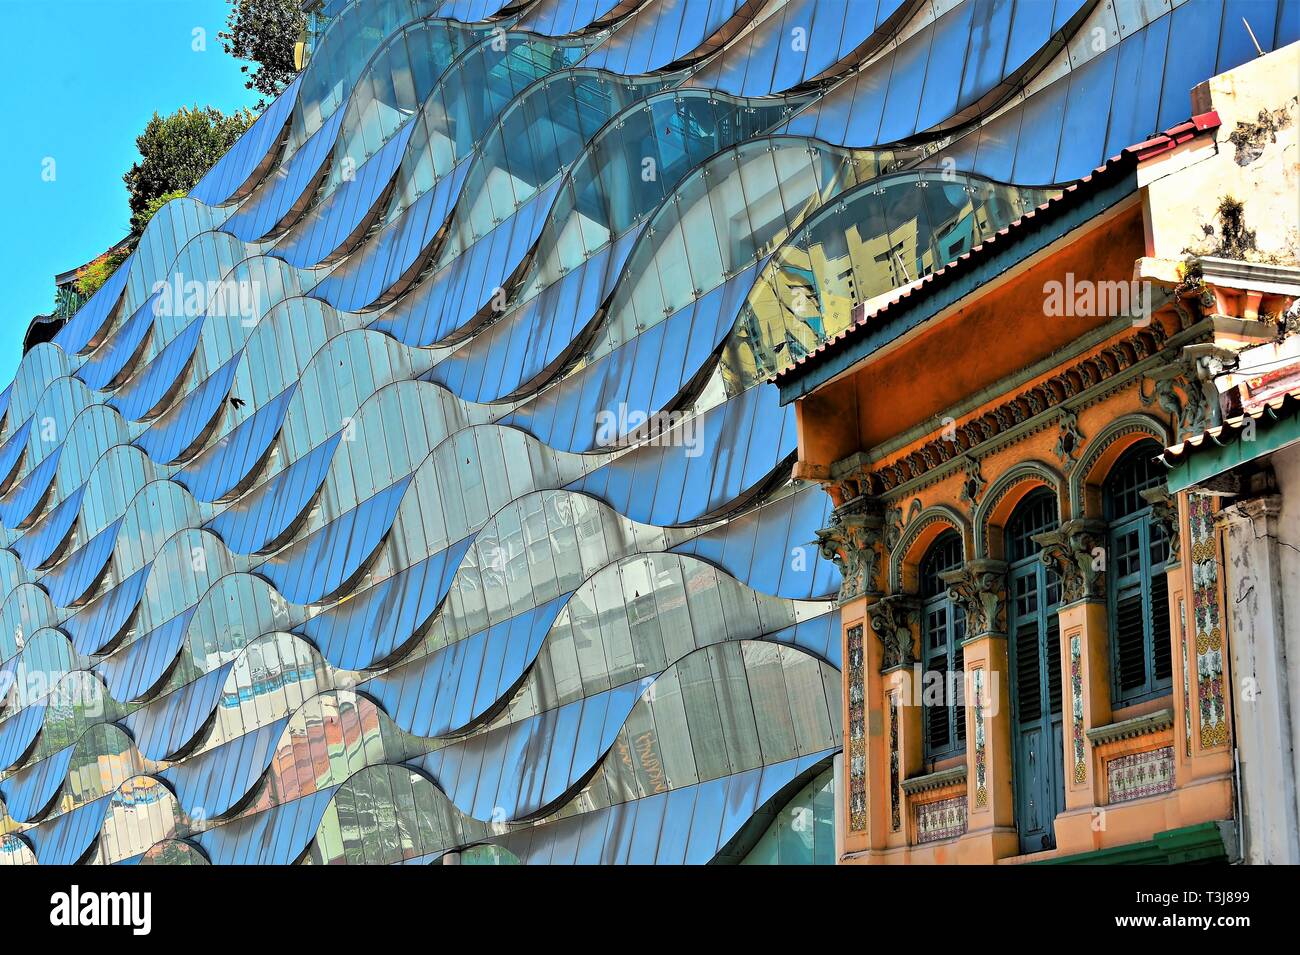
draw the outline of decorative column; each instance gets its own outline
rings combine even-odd
[[[908,845],[907,806],[901,783],[920,768],[923,762],[922,711],[915,704],[916,694],[914,665],[918,660],[915,648],[920,616],[920,601],[912,595],[892,595],[881,598],[866,609],[874,639],[870,642],[878,668],[875,675],[884,726],[879,748],[880,782],[871,786],[873,827],[872,849],[880,849]]]
[[[841,800],[844,812],[837,821],[843,858],[885,845],[888,823],[885,783],[887,776],[887,733],[880,675],[881,650],[867,631],[867,611],[881,596],[879,585],[883,554],[883,509],[878,501],[861,495],[834,509],[829,526],[817,531],[821,556],[834,562],[843,577],[839,597],[843,646],[842,723],[844,730],[844,767]]]
[[[1018,837],[1015,830],[1012,737],[1006,622],[1007,607],[1006,562],[979,557],[942,576],[949,587],[949,597],[965,611],[967,637],[963,644],[967,731],[966,736],[968,817],[965,861],[989,862],[1018,853]]]
[[[1064,748],[1066,812],[1057,820],[1058,845],[1089,848],[1092,808],[1100,804],[1104,788],[1092,765],[1087,731],[1110,723],[1112,710],[1110,689],[1109,638],[1106,610],[1106,524],[1095,519],[1083,518],[1065,522],[1057,530],[1033,536],[1041,549],[1041,560],[1062,582],[1062,605],[1058,613],[1060,631],[1064,722]]]

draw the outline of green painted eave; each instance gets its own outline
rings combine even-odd
[[[1133,195],[1138,187],[1134,164],[1120,163],[1070,191],[971,253],[971,258],[953,263],[907,295],[843,334],[844,338],[832,340],[798,364],[777,376],[781,404],[787,404],[809,393],[961,301],[1029,258]]]
[[[1266,414],[1256,418],[1254,441],[1242,440],[1240,428],[1224,431],[1216,435],[1206,435],[1198,446],[1186,446],[1178,457],[1178,462],[1169,472],[1167,481],[1170,494],[1185,490],[1234,468],[1268,455],[1283,447],[1300,440],[1300,415],[1293,413],[1273,420]]]
[[[1155,834],[1152,839],[1147,841],[1029,863],[1035,865],[1150,865],[1227,863],[1228,855],[1220,827],[1229,823],[1208,822]]]

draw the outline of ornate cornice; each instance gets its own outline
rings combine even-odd
[[[852,473],[837,477],[842,481],[851,481],[855,493],[880,496],[923,477],[933,470],[949,465],[961,467],[972,460],[970,451],[1055,409],[1065,409],[1059,454],[1072,466],[1077,453],[1079,436],[1071,420],[1076,407],[1069,404],[1107,381],[1158,354],[1169,338],[1161,321],[1154,321],[1127,338],[1109,345],[1001,404],[992,407],[960,426],[946,428],[944,433],[896,460],[870,469],[864,466],[851,468]],[[982,487],[972,497],[977,500]]]
[[[883,556],[882,545],[885,534],[883,509],[880,502],[870,498],[858,497],[836,508],[832,513],[830,525],[816,531],[822,556],[834,562],[842,576],[840,600],[847,601],[863,595],[880,593],[879,579]]]
[[[1221,509],[1215,516],[1216,523],[1226,525],[1235,520],[1266,521],[1275,519],[1280,515],[1283,498],[1279,495],[1267,495],[1238,501]]]
[[[1006,576],[1007,564],[1003,561],[985,558],[970,560],[960,568],[940,574],[948,586],[950,598],[961,605],[966,614],[967,640],[988,636],[1006,636]]]
[[[918,776],[910,777],[902,781],[901,788],[905,794],[912,795],[923,792],[936,790],[966,782],[968,772],[967,767],[964,763],[951,768]]]
[[[1094,519],[1082,518],[1065,522],[1057,530],[1035,535],[1031,538],[1041,547],[1041,561],[1060,578],[1062,583],[1062,603],[1067,604],[1083,599],[1092,600],[1102,599],[1105,594],[1106,556],[1105,552],[1106,528],[1104,523]]]
[[[1086,730],[1086,737],[1095,744],[1109,743],[1158,732],[1171,727],[1174,721],[1173,709],[1167,708],[1149,714]]]
[[[885,597],[867,607],[867,613],[872,630],[881,642],[883,648],[881,672],[901,667],[908,667],[917,662],[914,644],[914,628],[919,621],[919,600],[911,595],[898,594]]]

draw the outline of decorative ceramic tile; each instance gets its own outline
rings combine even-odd
[[[897,694],[890,694],[888,699],[889,715],[889,741],[891,804],[891,830],[898,831],[901,826],[900,792],[901,778],[899,747],[899,707]]]
[[[1195,633],[1198,727],[1199,748],[1203,751],[1227,744],[1227,726],[1223,679],[1223,648],[1219,601],[1219,559],[1214,523],[1213,501],[1209,496],[1193,494],[1189,496],[1189,512]]]
[[[1184,738],[1185,756],[1190,758],[1192,749],[1192,729],[1190,683],[1190,651],[1187,639],[1187,615],[1185,598],[1179,597],[1179,619],[1180,627],[1179,638],[1181,651],[1182,669],[1182,695],[1184,726]]]
[[[916,832],[916,844],[922,844],[952,838],[965,833],[967,824],[967,799],[965,794],[918,805],[914,809]]]
[[[1152,751],[1123,756],[1107,761],[1106,766],[1108,781],[1109,802],[1115,804],[1171,791],[1174,787],[1175,760],[1173,746],[1166,746]]]
[[[849,786],[848,801],[850,830],[865,831],[867,822],[866,785],[865,701],[863,628],[860,624],[849,629],[847,635],[849,751]]]
[[[1070,639],[1071,730],[1073,765],[1072,779],[1075,784],[1084,784],[1087,774],[1086,765],[1086,746],[1083,721],[1082,671],[1081,658],[1081,634],[1075,633]]]
[[[987,806],[986,769],[986,750],[984,708],[984,668],[973,669],[973,686],[975,701],[975,808],[983,808]]]

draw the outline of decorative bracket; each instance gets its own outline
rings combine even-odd
[[[1168,541],[1169,553],[1167,564],[1179,564],[1180,540],[1180,527],[1176,500],[1169,494],[1167,485],[1162,484],[1155,487],[1139,491],[1140,496],[1152,506],[1152,520],[1163,530]]]
[[[1065,411],[1058,422],[1058,436],[1054,451],[1057,457],[1061,462],[1062,469],[1067,475],[1077,462],[1084,437],[1079,428],[1077,415],[1071,411]]]
[[[882,559],[881,545],[884,535],[883,508],[877,499],[865,496],[859,496],[832,511],[830,526],[816,531],[822,556],[834,562],[841,572],[840,602],[844,602],[863,595],[879,593],[878,583]]]
[[[965,612],[967,624],[967,640],[988,635],[1006,637],[1006,576],[1007,564],[1003,561],[986,558],[977,558],[952,571],[945,572],[940,576],[948,586],[950,599],[961,605]]]
[[[917,661],[914,645],[913,629],[920,621],[920,604],[918,599],[911,595],[890,595],[868,606],[867,611],[872,629],[883,645],[881,672],[901,667],[909,667]]]
[[[1175,423],[1178,438],[1189,433],[1198,433],[1221,422],[1218,392],[1213,386],[1207,387],[1207,381],[1214,375],[1208,359],[1201,357],[1183,357],[1145,374],[1143,379],[1152,381],[1152,390],[1149,394],[1143,390],[1139,395],[1144,405],[1156,404],[1169,415]],[[1180,388],[1185,398],[1177,393]]]
[[[1082,518],[1065,522],[1057,530],[1035,535],[1031,538],[1041,547],[1041,561],[1060,578],[1062,583],[1062,603],[1067,604],[1083,599],[1094,600],[1105,598],[1106,526],[1101,520]]]
[[[963,503],[973,508],[977,505],[983,493],[987,486],[987,482],[982,475],[980,459],[970,456],[965,456],[966,466],[961,486],[960,497]]]

